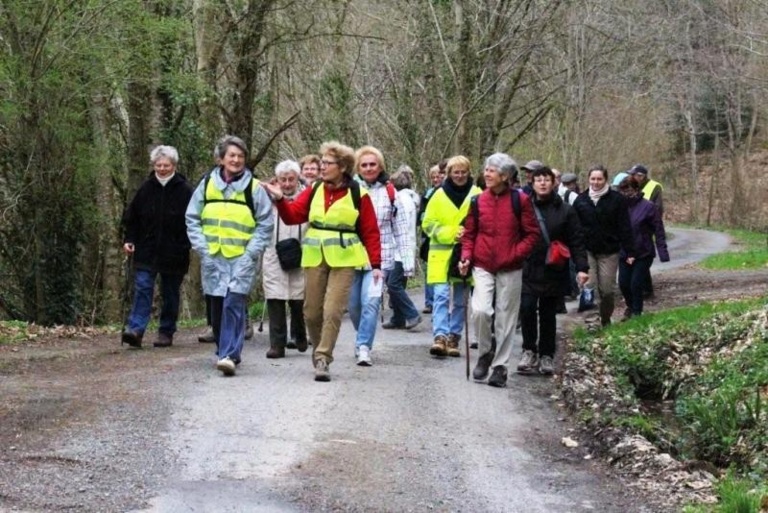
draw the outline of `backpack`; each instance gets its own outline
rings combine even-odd
[[[355,179],[349,179],[349,187],[354,208],[359,211],[360,201],[361,196],[360,189],[360,185]],[[390,182],[386,182],[386,188],[387,192],[393,212],[393,218],[397,213],[397,209],[395,205],[395,198],[396,192],[394,187]],[[309,199],[309,204],[311,205],[318,188],[324,182],[320,181],[316,181],[312,186],[312,190]]]
[[[563,198],[566,204],[571,204],[569,200],[571,194],[575,194],[574,191],[570,190],[567,190],[564,194]]]
[[[253,197],[253,175],[249,180],[249,181],[244,190],[245,198],[245,202],[251,212],[252,216],[255,216],[255,209]],[[232,200],[212,200],[207,198],[207,188],[211,178],[211,174],[210,172],[205,175],[204,180],[204,206],[209,203],[214,202],[237,202]]]
[[[522,231],[521,214],[520,191],[511,187],[511,198],[513,210],[518,223]],[[478,201],[479,193],[471,198],[470,208],[472,211],[476,227],[479,222],[479,212]]]

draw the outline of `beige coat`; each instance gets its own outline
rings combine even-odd
[[[278,229],[280,240],[291,238],[303,239],[307,231],[307,223],[299,225],[287,225],[279,218],[276,208],[273,207],[274,223],[271,240],[264,254],[263,263],[263,288],[266,299],[299,300],[304,300],[305,283],[304,272],[301,268],[285,272],[280,266],[275,249]]]

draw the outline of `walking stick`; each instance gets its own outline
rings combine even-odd
[[[262,308],[262,312],[259,326],[257,331],[260,333],[264,332],[263,331],[263,326],[266,308],[266,300],[265,298]]]
[[[463,292],[464,302],[464,307],[465,343],[466,365],[466,379],[469,380],[470,370],[469,325],[468,327],[469,317],[468,311],[469,307],[469,288],[467,278],[464,276],[463,281],[464,288]]]
[[[122,335],[126,330],[127,326],[128,310],[131,297],[131,293],[132,281],[131,277],[132,265],[132,259],[133,253],[126,255],[124,259],[124,267],[125,279],[121,309],[122,322],[121,335],[121,347],[123,344]]]

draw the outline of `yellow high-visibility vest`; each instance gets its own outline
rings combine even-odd
[[[308,220],[309,226],[303,243],[301,267],[313,267],[319,265],[324,257],[330,267],[363,267],[369,264],[368,255],[356,229],[357,220],[360,214],[353,202],[351,188],[347,194],[333,203],[326,212],[325,188],[324,184],[320,183],[310,205]],[[361,197],[368,194],[362,187],[360,191]]]
[[[204,205],[201,215],[202,230],[208,244],[209,254],[214,255],[219,253],[226,258],[234,258],[243,255],[256,227],[256,223],[253,213],[246,200],[246,193],[242,191],[236,192],[229,198],[225,199],[221,190],[216,187],[213,180],[207,180],[204,196]],[[252,195],[254,187],[258,187],[259,181],[252,177],[250,186]]]

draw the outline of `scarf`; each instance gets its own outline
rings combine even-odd
[[[589,191],[589,196],[592,201],[596,205],[601,197],[605,195],[610,190],[610,186],[607,182],[602,189],[595,191],[590,186]]]
[[[466,197],[470,191],[473,185],[472,181],[468,180],[466,184],[462,186],[457,185],[448,177],[443,183],[442,187],[448,197],[458,210],[460,209]]]
[[[165,178],[161,178],[157,173],[155,173],[155,177],[160,184],[164,187],[175,175],[175,171]]]

